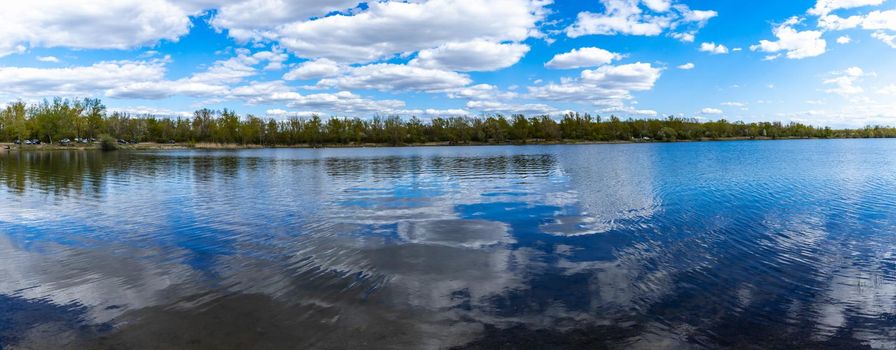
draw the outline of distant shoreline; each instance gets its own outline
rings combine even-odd
[[[401,148],[424,147],[454,147],[477,146],[520,146],[543,145],[580,145],[603,144],[634,144],[667,143],[716,142],[731,141],[764,141],[787,140],[864,139],[881,139],[879,138],[824,138],[802,137],[780,137],[776,138],[766,137],[733,137],[729,138],[708,138],[693,140],[662,141],[649,139],[645,140],[584,141],[570,140],[563,140],[549,141],[533,139],[526,142],[504,142],[500,143],[474,142],[461,143],[441,142],[414,143],[395,145],[384,143],[321,144],[317,145],[306,144],[286,145],[229,144],[207,143],[176,143],[172,144],[148,142],[143,142],[135,144],[118,145],[118,150],[177,150],[192,149],[213,150],[264,149],[292,148],[296,149],[335,148],[377,148],[396,147]],[[17,145],[10,143],[0,143],[0,150],[11,151],[49,151],[82,150],[100,150],[99,144],[51,145],[44,144],[38,145]]]

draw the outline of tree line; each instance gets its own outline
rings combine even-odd
[[[664,141],[739,138],[867,138],[896,137],[896,127],[870,126],[859,129],[835,129],[798,123],[707,121],[677,117],[623,120],[614,116],[607,118],[587,114],[569,113],[557,119],[545,115],[528,117],[522,115],[436,118],[425,120],[415,117],[405,119],[398,116],[363,118],[322,117],[312,116],[307,118],[293,117],[284,120],[266,119],[252,115],[240,116],[231,110],[200,109],[190,118],[169,118],[109,111],[99,99],[56,99],[29,105],[23,102],[13,102],[0,111],[0,141],[35,139],[50,143],[66,138],[94,138],[105,135],[129,141],[166,143],[171,142],[186,143],[190,142],[269,145],[386,144],[395,145],[437,142],[456,144],[585,141],[630,141],[651,140]]]

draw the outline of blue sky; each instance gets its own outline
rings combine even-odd
[[[830,126],[896,125],[896,0],[683,1],[661,0],[609,0],[575,1],[526,0],[425,0],[398,2],[238,0],[123,0],[108,4],[90,1],[40,0],[3,5],[11,19],[0,23],[0,101],[34,101],[50,97],[100,97],[112,110],[185,117],[198,107],[229,108],[239,112],[278,118],[315,114],[365,117],[388,114],[434,116],[526,113],[559,115],[567,110],[625,117],[660,117],[670,115],[708,119],[798,121]]]

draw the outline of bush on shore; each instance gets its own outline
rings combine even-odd
[[[104,134],[99,136],[100,148],[104,151],[113,151],[118,149],[117,143],[116,139],[109,135]]]

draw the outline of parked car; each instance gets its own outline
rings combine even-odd
[[[126,141],[122,139],[118,139],[117,142],[119,144],[127,144],[127,141]]]
[[[14,144],[19,145],[22,143],[21,140],[17,139],[14,141]]]

